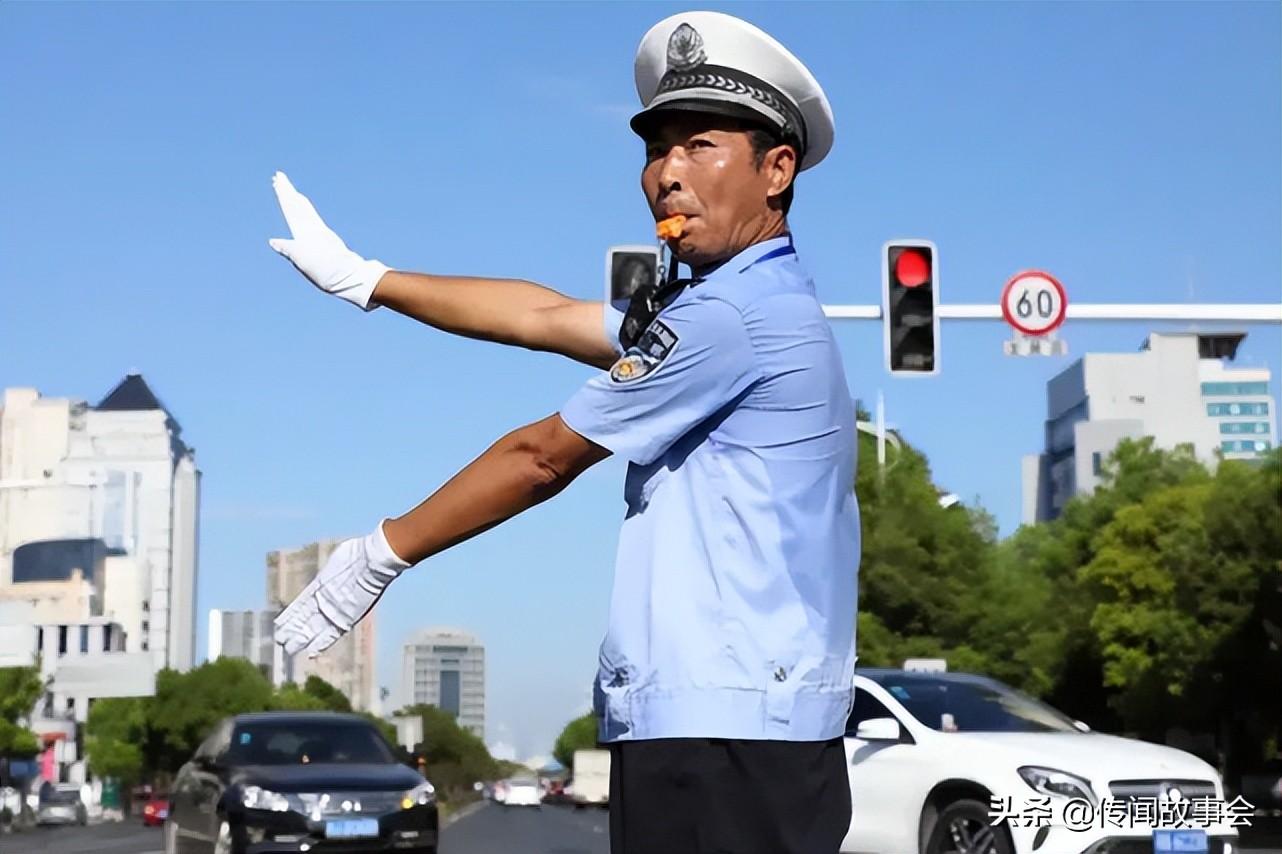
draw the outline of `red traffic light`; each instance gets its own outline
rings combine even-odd
[[[930,263],[922,253],[913,249],[905,249],[898,256],[895,262],[894,274],[897,281],[905,287],[914,288],[926,283],[930,278]]]

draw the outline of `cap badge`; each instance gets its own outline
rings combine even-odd
[[[702,38],[694,28],[686,23],[682,23],[674,30],[669,39],[667,49],[668,70],[684,72],[703,64],[707,59]]]

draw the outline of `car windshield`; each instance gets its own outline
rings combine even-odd
[[[933,729],[945,732],[1079,732],[1072,720],[1050,706],[994,680],[975,677],[934,677],[924,674],[869,674],[868,677],[880,684],[920,722]]]
[[[236,726],[226,758],[231,765],[290,765],[320,763],[329,764],[381,764],[394,762],[395,758],[381,736],[370,726],[357,723],[336,722],[249,721]]]
[[[44,800],[46,803],[59,804],[73,804],[80,799],[79,790],[57,789],[52,789],[45,795]]]

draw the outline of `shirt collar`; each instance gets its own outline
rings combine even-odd
[[[701,278],[706,279],[712,276],[728,273],[738,274],[743,272],[765,256],[776,250],[792,245],[792,235],[788,233],[775,238],[769,239],[750,245],[705,274]]]

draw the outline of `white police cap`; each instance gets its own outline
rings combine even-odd
[[[831,107],[824,92],[810,71],[780,43],[754,25],[724,13],[697,11],[674,15],[653,26],[640,41],[635,61],[635,82],[643,108],[630,122],[639,135],[658,115],[675,110],[709,112],[762,122],[800,145],[800,171],[816,165],[827,155],[833,143],[834,129]]]

